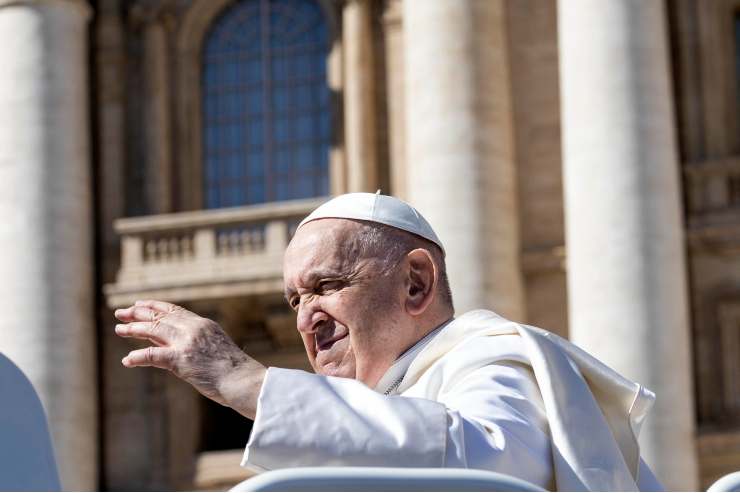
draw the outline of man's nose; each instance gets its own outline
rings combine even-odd
[[[329,320],[328,315],[322,311],[316,302],[308,302],[306,303],[302,303],[299,309],[297,319],[297,328],[300,332],[309,334],[314,333],[321,323]]]

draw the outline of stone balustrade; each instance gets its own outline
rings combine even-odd
[[[282,292],[282,255],[300,220],[326,199],[320,198],[222,209],[187,212],[120,219],[113,224],[121,239],[121,263],[116,282],[105,286],[104,290],[110,307],[124,306],[142,298],[156,298],[175,302],[236,296]]]

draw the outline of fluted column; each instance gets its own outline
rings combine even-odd
[[[625,375],[656,391],[657,402],[640,435],[641,452],[669,489],[693,490],[697,487],[686,274],[678,163],[665,6],[663,1],[621,0],[561,0],[559,7],[559,38],[562,109],[563,157],[567,236],[570,333],[572,340]]]
[[[344,127],[347,169],[347,192],[374,192],[378,185],[376,134],[375,81],[373,49],[371,7],[370,0],[348,0],[343,11],[343,34],[342,39],[344,55]]]
[[[0,323],[0,349],[26,372],[39,393],[48,415],[63,487],[72,490],[97,489],[97,434],[95,340],[93,323],[91,182],[89,153],[87,25],[91,12],[86,2],[69,0],[0,0],[0,30],[4,40],[0,45],[0,180],[4,188],[0,198]]]
[[[405,50],[404,59],[405,70],[407,197],[427,217],[445,245],[452,291],[458,313],[477,308],[491,308],[508,317],[521,320],[524,310],[516,193],[516,185],[512,146],[512,116],[504,13],[505,3],[500,0],[405,0],[403,4]]]

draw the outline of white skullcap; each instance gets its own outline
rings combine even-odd
[[[298,227],[299,228],[311,221],[327,218],[339,218],[369,221],[394,227],[417,235],[434,243],[445,253],[444,247],[431,226],[417,210],[405,202],[394,197],[378,194],[368,193],[350,193],[338,196],[324,203],[302,220]]]

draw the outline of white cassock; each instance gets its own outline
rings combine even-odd
[[[649,390],[624,378],[571,343],[549,332],[509,321],[492,312],[477,309],[451,321],[422,339],[392,366],[374,390],[356,380],[320,376],[301,371],[269,368],[260,394],[256,418],[242,465],[259,471],[289,467],[328,466],[449,467],[484,469],[518,477],[547,489],[570,490],[661,490],[660,484],[640,458],[636,435],[655,397]]]

